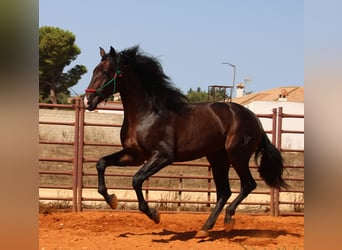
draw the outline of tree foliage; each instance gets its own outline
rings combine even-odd
[[[44,26],[39,29],[39,90],[40,94],[39,97],[41,102],[61,103],[65,103],[66,99],[70,96],[69,88],[77,83],[83,74],[87,72],[85,65],[77,65],[73,67],[66,72],[64,72],[65,67],[77,58],[81,51],[75,43],[75,36],[72,32],[61,29],[57,27]]]
[[[208,101],[208,93],[204,91],[203,92],[199,86],[196,91],[192,90],[192,88],[189,89],[186,95],[189,101],[189,102],[193,103],[206,102]]]
[[[200,87],[199,87],[194,91],[191,87],[188,91],[186,95],[186,96],[191,103],[209,102],[218,101],[227,101],[228,95],[227,90],[223,88],[218,88],[220,87],[212,88],[214,87],[209,88],[209,93],[205,91],[202,91]]]
[[[215,87],[210,87],[209,90],[209,101],[226,101],[228,97],[229,97],[226,89],[222,87],[217,86]]]

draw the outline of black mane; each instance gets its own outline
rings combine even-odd
[[[170,80],[168,76],[164,74],[162,67],[158,60],[156,58],[143,54],[140,50],[138,46],[133,47],[125,50],[120,53],[120,63],[132,65],[134,68],[146,92],[146,100],[151,102],[155,110],[159,112],[166,109],[173,111],[178,111],[185,106],[188,102],[187,97],[180,92],[180,90],[175,87]]]

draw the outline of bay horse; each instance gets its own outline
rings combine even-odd
[[[86,91],[84,100],[89,111],[95,110],[98,104],[119,91],[124,111],[124,117],[120,135],[123,150],[100,158],[96,165],[98,176],[98,192],[102,195],[109,206],[114,210],[118,204],[115,194],[109,195],[105,183],[105,171],[108,166],[142,166],[133,177],[132,184],[137,196],[140,210],[156,223],[160,222],[159,212],[154,208],[150,208],[143,195],[142,188],[143,182],[149,177],[175,161],[179,162],[192,160],[202,157],[206,157],[211,166],[217,194],[217,201],[207,220],[197,233],[196,237],[205,237],[209,235],[208,230],[212,229],[219,215],[231,194],[228,176],[230,165],[234,168],[240,179],[241,187],[239,195],[227,206],[224,221],[227,232],[232,229],[235,221],[233,216],[238,205],[257,185],[251,174],[248,163],[251,157],[255,153],[255,162],[261,154],[260,164],[258,170],[262,179],[271,187],[288,187],[282,177],[283,167],[283,160],[279,151],[269,140],[259,120],[254,113],[239,104],[218,102],[208,103],[189,103],[186,97],[174,86],[169,77],[165,75],[161,65],[157,59],[144,53],[136,46],[118,52],[111,46],[108,54],[100,47],[101,62],[95,67],[89,86]]]

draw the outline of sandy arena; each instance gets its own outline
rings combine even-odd
[[[220,215],[214,227],[209,233],[209,237],[202,239],[194,238],[197,231],[203,225],[209,214],[205,213],[196,214],[192,213],[171,213],[161,212],[161,223],[156,225],[143,214],[138,212],[106,211],[87,211],[79,213],[61,212],[55,212],[39,215],[39,250],[62,249],[113,249],[117,250],[148,249],[186,249],[190,250],[205,249],[304,249],[304,216],[287,216],[273,217],[266,215],[235,214],[236,223],[233,230],[228,233],[224,231],[223,220],[224,212]]]

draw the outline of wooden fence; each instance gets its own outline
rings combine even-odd
[[[86,112],[81,99],[75,99],[74,104],[64,105],[39,104],[40,110],[47,109],[60,109],[73,111],[73,118],[66,121],[55,121],[39,119],[40,131],[42,126],[51,126],[50,132],[60,126],[70,129],[73,136],[65,140],[54,140],[41,136],[39,142],[40,146],[39,167],[40,182],[39,187],[40,192],[39,201],[65,201],[70,203],[73,211],[82,211],[83,209],[96,206],[89,206],[89,204],[103,204],[103,199],[97,192],[97,174],[95,168],[95,163],[104,153],[96,156],[86,153],[92,147],[119,150],[121,146],[118,142],[107,143],[92,141],[92,138],[85,138],[85,130],[92,127],[101,128],[120,129],[122,123],[109,123],[86,121],[85,116]],[[144,184],[143,188],[146,200],[150,203],[154,203],[164,209],[205,211],[210,209],[215,202],[216,198],[215,186],[208,162],[204,160],[178,163],[172,163],[174,171],[163,171],[149,178]],[[249,197],[257,196],[262,198],[243,201],[240,206],[253,207],[257,211],[263,211],[275,216],[282,214],[304,214],[304,161],[285,163],[285,179],[292,186],[287,190],[280,190],[266,187],[257,174],[257,166],[251,163],[250,167],[259,187],[252,192]],[[137,168],[114,168],[111,172],[108,167],[106,174],[106,179],[111,179],[107,187],[113,192],[120,192],[118,199],[122,209],[130,208],[129,204],[137,204],[130,181]],[[256,114],[260,118],[272,120],[272,129],[265,132],[271,135],[272,143],[278,147],[282,153],[297,153],[304,154],[304,149],[281,149],[283,135],[288,134],[304,134],[304,131],[296,130],[285,130],[282,126],[284,119],[304,119],[304,115],[296,115],[283,113],[283,108],[273,109],[272,114]],[[117,103],[112,107],[101,107],[105,111],[112,111],[123,112],[121,104]],[[232,187],[233,196],[239,192],[237,175],[230,176],[230,182],[236,182],[236,187]],[[45,147],[52,147],[54,153],[43,154]],[[281,209],[286,206],[294,209]],[[49,168],[52,163],[55,168]],[[60,150],[64,147],[68,150]],[[46,190],[55,191],[51,193]]]

